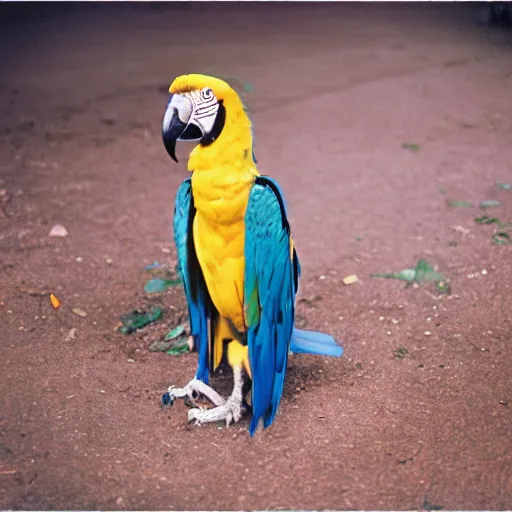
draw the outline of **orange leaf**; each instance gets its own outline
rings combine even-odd
[[[52,306],[56,309],[57,309],[61,306],[61,302],[60,301],[54,294],[50,294],[50,299]]]

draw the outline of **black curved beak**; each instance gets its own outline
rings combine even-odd
[[[178,115],[178,111],[176,107],[171,107],[173,108],[173,112],[170,123],[164,123],[162,130],[162,136],[165,148],[168,153],[172,159],[176,162],[178,162],[175,152],[176,146],[176,142],[184,132],[187,126],[186,124],[181,121]]]

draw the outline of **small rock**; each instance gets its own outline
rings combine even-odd
[[[128,361],[127,362],[131,363],[135,363],[135,360],[131,358],[130,358],[126,360]]]
[[[87,313],[81,308],[73,308],[72,311],[75,315],[82,317],[86,317],[87,315]]]
[[[350,275],[343,278],[343,283],[346,285],[350,285],[355,283],[358,282],[358,279],[356,275]]]
[[[64,226],[58,224],[53,226],[49,234],[49,236],[54,237],[66,237],[68,236],[68,232]]]
[[[325,280],[326,278],[326,276],[324,275],[320,275],[319,278],[319,280]]]
[[[82,263],[83,262],[83,258],[79,256],[75,258],[78,263]]]
[[[380,316],[379,319],[379,321],[384,321],[384,316]]]
[[[425,331],[424,334],[426,336],[430,336],[432,335],[431,331]]]
[[[113,259],[111,258],[106,258],[106,260],[105,260],[107,264],[107,265],[111,265],[113,263]]]
[[[452,226],[452,229],[464,236],[468,235],[470,232],[470,230],[459,225],[455,226]]]
[[[488,271],[484,268],[483,270],[482,268],[481,274],[483,275],[487,275]]]
[[[65,341],[70,341],[74,339],[75,339],[76,335],[77,328],[73,327],[74,328],[71,328],[65,339]]]

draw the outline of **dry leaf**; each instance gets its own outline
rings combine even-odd
[[[61,302],[52,292],[50,295],[50,299],[52,306],[56,309],[57,309],[61,306]]]

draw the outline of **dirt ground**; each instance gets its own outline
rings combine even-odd
[[[476,225],[474,218],[486,213],[512,222],[512,191],[498,188],[496,182],[512,182],[512,32],[480,23],[486,9],[477,4],[280,4],[165,4],[0,6],[0,324],[2,349],[0,415],[0,509],[264,509],[269,508],[416,509],[425,501],[447,509],[503,509],[512,507],[512,246],[493,244],[494,225]],[[160,128],[170,82],[184,72],[209,72],[235,77],[254,88],[245,96],[253,112],[260,169],[280,181],[287,199],[293,231],[303,268],[298,315],[299,324],[331,333],[344,344],[345,354],[340,360],[297,355],[291,359],[284,397],[275,425],[250,439],[246,419],[232,428],[187,425],[184,403],[164,413],[159,407],[160,397],[169,384],[184,385],[195,374],[196,354],[178,356],[149,352],[147,346],[185,318],[185,301],[180,287],[158,296],[144,294],[145,266],[156,260],[173,264],[172,219],[175,190],[186,175],[186,147],[179,146],[180,165],[172,163],[161,143]],[[370,273],[396,271],[413,265],[424,257],[450,279],[452,295],[438,295],[432,286],[404,287],[403,281],[370,278]],[[163,320],[130,336],[115,331],[121,314],[156,304],[164,306]],[[497,198],[502,205],[492,209],[449,207],[446,200],[480,201]],[[48,236],[53,224],[63,224],[70,235],[61,239]],[[59,311],[52,308],[47,293],[52,292],[63,302]],[[346,287],[341,278],[355,273],[361,281]],[[84,309],[86,317],[74,315],[72,308]]]

